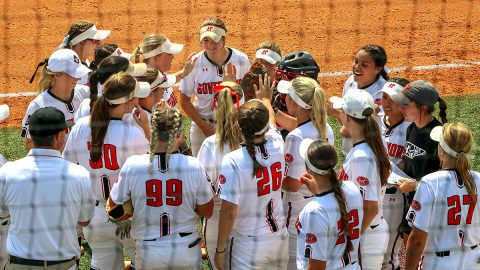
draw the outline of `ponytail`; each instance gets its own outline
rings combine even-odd
[[[334,194],[340,209],[342,229],[344,236],[346,240],[346,246],[344,252],[345,253],[353,251],[354,248],[351,239],[350,233],[350,229],[348,223],[347,209],[345,197],[341,189],[342,183],[338,179],[334,168],[330,168],[328,175],[329,180],[333,189]]]
[[[40,93],[53,87],[54,81],[55,83],[54,73],[51,72],[47,70],[47,65],[44,65],[42,69],[42,73],[39,82],[39,91]]]
[[[246,141],[246,148],[249,155],[252,158],[254,167],[253,168],[253,176],[255,176],[259,170],[260,170],[265,167],[261,165],[256,158],[255,152],[255,148],[254,139],[255,137],[252,132],[248,134],[244,134]]]
[[[232,90],[226,87],[218,93],[217,96],[216,108],[215,112],[216,128],[216,140],[217,146],[222,153],[226,143],[232,151],[238,149],[240,142],[240,131],[236,122],[236,109],[232,99]]]
[[[438,98],[439,108],[439,117],[441,118],[442,124],[448,123],[447,122],[447,112],[446,114],[447,106],[447,102],[446,104],[445,100],[440,97]]]
[[[381,138],[381,134],[377,123],[372,114],[371,114],[366,117],[364,128],[364,133],[365,139],[368,144],[371,148],[373,152],[376,159],[377,166],[379,171],[378,171],[382,186],[385,186],[391,170],[391,166],[388,157],[388,155],[384,146]]]
[[[477,189],[474,178],[473,177],[470,171],[471,169],[471,164],[465,152],[460,152],[455,164],[455,167],[459,173],[460,176],[471,199],[470,203],[474,205],[476,204],[477,200]]]
[[[326,141],[327,119],[327,114],[325,106],[324,95],[322,88],[319,86],[315,86],[314,91],[312,103],[312,108],[310,116],[312,120],[314,126],[318,131],[321,141]]]
[[[140,48],[141,47],[136,47],[133,52],[133,55],[134,63],[143,63],[144,58],[143,60],[142,53],[143,53]]]
[[[102,156],[102,152],[104,139],[108,130],[109,123],[110,121],[109,108],[117,105],[110,105],[102,95],[95,103],[91,111],[91,116],[90,121],[92,142],[91,143],[90,155],[90,159],[94,162],[98,161]]]
[[[385,68],[386,67],[383,67],[380,73],[380,76],[387,81],[389,81],[390,78]]]
[[[90,112],[92,112],[95,101],[98,99],[98,85],[99,81],[97,75],[97,70],[92,71],[89,76],[90,94]]]

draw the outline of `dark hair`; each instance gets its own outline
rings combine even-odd
[[[93,106],[98,97],[98,85],[99,83],[103,85],[111,75],[115,74],[122,71],[126,71],[130,63],[128,59],[118,56],[109,56],[102,60],[98,65],[97,69],[90,73],[89,77],[90,95],[90,111],[93,111]]]
[[[342,227],[341,228],[346,239],[346,247],[344,253],[348,252],[353,251],[353,246],[350,235],[350,230],[348,224],[347,209],[345,197],[341,188],[342,186],[342,182],[338,180],[336,173],[334,169],[338,161],[337,153],[335,147],[328,143],[319,140],[312,142],[307,151],[307,156],[312,165],[316,168],[323,170],[328,170],[328,178],[331,185],[340,210]]]
[[[52,146],[54,138],[56,135],[56,134],[44,136],[39,136],[31,134],[30,135],[32,140],[35,147],[50,146]],[[59,131],[59,132],[63,132],[63,130]],[[56,133],[58,134],[58,132]]]
[[[439,112],[438,114],[441,120],[442,124],[444,124],[448,122],[447,115],[447,111],[446,113],[447,108],[447,104],[445,100],[443,98],[439,97],[437,102],[439,103]],[[426,106],[427,107],[427,111],[430,115],[431,114],[435,111],[435,105],[424,105],[414,102],[416,106],[420,111],[421,113],[422,109],[422,106]]]
[[[67,42],[67,46],[66,44],[65,48],[72,49],[73,47],[70,43],[73,39],[87,30],[94,26],[94,23],[86,21],[78,21],[71,25],[67,34],[69,36]]]
[[[237,114],[237,118],[240,129],[245,138],[245,142],[247,150],[249,155],[252,159],[254,163],[253,174],[254,175],[263,167],[257,160],[255,155],[254,140],[256,137],[260,137],[264,135],[264,134],[255,135],[255,133],[261,131],[268,124],[269,120],[269,111],[265,106],[260,100],[252,99],[241,106]]]
[[[106,58],[112,55],[112,54],[118,47],[118,45],[110,43],[106,43],[108,44],[103,44],[99,45],[95,51],[95,55],[94,60],[90,65],[89,67],[92,71],[97,69],[98,66],[101,61]]]
[[[393,77],[389,79],[388,82],[393,82],[398,84],[402,86],[403,87],[404,87],[409,83],[411,82],[409,80],[402,77]]]
[[[90,159],[94,162],[101,158],[104,139],[108,130],[110,120],[109,109],[119,105],[112,105],[108,103],[107,99],[111,100],[120,98],[128,95],[135,89],[136,81],[133,77],[124,72],[123,72],[112,75],[105,83],[103,95],[95,102],[91,111],[90,125],[91,129],[91,142]]]
[[[360,50],[358,51],[363,50],[369,54],[373,59],[376,66],[382,68],[379,74],[381,76],[386,80],[388,81],[389,77],[387,73],[384,68],[386,64],[387,60],[387,55],[383,47],[380,46],[375,44],[368,44],[359,49]]]

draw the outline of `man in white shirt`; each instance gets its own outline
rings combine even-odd
[[[25,158],[12,162],[7,162],[0,170],[0,217],[10,216],[11,222],[7,238],[6,248],[9,255],[9,261],[4,269],[74,269],[77,260],[80,256],[76,230],[76,225],[87,226],[93,214],[94,203],[88,171],[80,166],[64,160],[59,150],[63,147],[65,136],[64,130],[73,124],[65,121],[65,115],[59,110],[52,107],[38,109],[30,118],[29,132],[34,145]]]

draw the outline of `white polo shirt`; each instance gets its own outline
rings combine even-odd
[[[94,201],[88,171],[80,166],[64,160],[58,150],[32,149],[26,157],[16,161],[6,163],[0,170],[0,217],[11,216],[11,223],[7,237],[6,248],[10,255],[28,259],[43,260],[64,260],[80,256],[76,228],[78,222],[88,221],[93,217]]]

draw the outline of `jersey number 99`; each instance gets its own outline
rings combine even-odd
[[[156,179],[152,179],[147,181],[146,182],[146,193],[147,197],[146,202],[147,205],[153,207],[159,207],[163,205],[163,181]],[[165,204],[171,206],[178,206],[182,204],[182,181],[178,179],[170,179],[165,181],[165,193],[166,197],[165,200]]]

